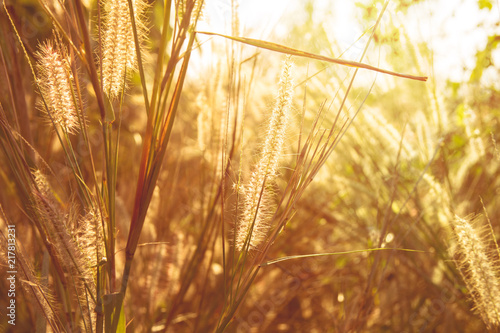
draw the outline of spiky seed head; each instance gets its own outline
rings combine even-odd
[[[78,99],[75,93],[74,86],[74,80],[65,49],[59,44],[54,45],[50,40],[40,44],[38,52],[35,54],[38,60],[36,66],[38,74],[37,82],[43,99],[42,103],[43,107],[53,124],[60,127],[69,133],[73,133],[77,132],[78,124],[77,111],[78,113]]]
[[[494,261],[488,250],[485,238],[474,225],[479,218],[461,218],[457,216],[453,222],[454,229],[461,258],[457,263],[459,268],[463,272],[464,279],[469,289],[476,306],[476,310],[480,313],[485,323],[490,327],[500,327],[500,286],[499,263]]]
[[[127,77],[127,73],[129,73],[137,68],[136,48],[128,0],[108,0],[104,2],[104,26],[102,34],[102,73],[103,89],[110,99],[114,99],[124,91]],[[133,8],[134,18],[139,39],[141,42],[146,30],[143,17],[145,6],[144,0],[132,0]]]
[[[243,195],[244,205],[243,212],[236,230],[236,247],[240,252],[247,247],[251,249],[257,248],[265,238],[270,227],[269,223],[274,209],[274,198],[272,189],[272,185],[278,173],[279,161],[281,157],[286,136],[286,132],[291,104],[293,91],[292,76],[292,63],[288,56],[284,63],[281,74],[278,94],[276,98],[276,103],[271,116],[268,128],[266,139],[258,161],[248,183],[243,186],[244,190]]]

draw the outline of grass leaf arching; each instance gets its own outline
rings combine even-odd
[[[333,63],[350,67],[365,69],[408,79],[422,81],[427,81],[428,77],[397,73],[392,71],[381,69],[373,66],[358,62],[335,58],[331,58],[307,52],[270,42],[266,41],[243,37],[237,37],[220,34],[212,32],[206,32],[198,31],[197,33],[201,34],[217,36],[223,37],[232,40],[260,48],[267,49],[273,51],[290,55],[298,56]]]

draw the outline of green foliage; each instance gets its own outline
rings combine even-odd
[[[493,65],[492,58],[492,53],[497,47],[500,41],[500,36],[496,35],[488,37],[487,43],[483,50],[481,50],[476,53],[476,64],[471,74],[470,79],[471,82],[476,82],[480,80],[482,76],[484,71],[488,68]]]
[[[477,3],[479,8],[481,9],[485,9],[491,10],[493,8],[493,4],[492,0],[478,0]]]

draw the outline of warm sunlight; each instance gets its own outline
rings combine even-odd
[[[296,5],[294,0],[256,0],[233,2],[239,18],[241,34],[250,31],[255,38],[264,38],[275,31],[280,29],[279,21],[283,18],[284,13]],[[231,34],[232,0],[216,0],[211,2],[209,1],[205,3],[205,11],[207,19],[199,22],[199,28],[205,30],[227,34]]]
[[[165,333],[394,332],[403,333],[496,332],[500,329],[500,143],[500,6],[496,0],[420,0],[3,0],[0,9],[0,322],[0,332]]]

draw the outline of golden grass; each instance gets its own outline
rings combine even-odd
[[[256,249],[266,237],[270,227],[269,222],[275,209],[272,186],[273,187],[275,179],[279,174],[279,163],[282,156],[286,139],[286,131],[289,120],[289,116],[292,99],[293,76],[291,59],[287,59],[283,65],[282,73],[280,77],[278,94],[276,98],[276,104],[270,117],[265,142],[262,148],[258,162],[257,162],[247,183],[241,186],[244,208],[236,230],[236,248],[240,251],[247,251]]]
[[[414,74],[404,74],[374,65],[372,47],[398,46],[398,53],[389,55],[398,69],[407,73],[431,73],[432,53],[409,40],[403,23],[396,28],[397,14],[384,23],[389,1],[373,17],[374,9],[364,9],[377,23],[363,22],[367,32],[357,61],[331,56],[343,52],[328,38],[307,8],[290,27],[291,36],[302,36],[304,45],[314,45],[314,52],[272,41],[247,37],[239,16],[240,1],[231,0],[231,35],[196,31],[206,5],[204,1],[82,0],[54,1],[32,0],[29,5],[5,0],[0,20],[4,32],[0,37],[0,68],[4,79],[0,88],[0,205],[0,266],[7,271],[11,225],[16,227],[17,330],[21,331],[60,332],[441,332],[498,330],[500,294],[497,203],[500,168],[497,145],[499,128],[494,86],[479,94],[474,89],[479,83],[460,83],[470,88],[463,97],[440,87],[436,80]],[[46,21],[33,39],[22,24],[32,9]],[[475,218],[452,218],[485,211],[490,227],[483,233]],[[211,51],[215,63],[194,64],[203,71],[194,73],[192,62],[205,57]],[[2,276],[0,306],[4,308],[10,284]],[[396,44],[385,36],[387,31],[401,35]],[[12,329],[3,315],[0,328]],[[380,75],[389,86],[378,89]]]

